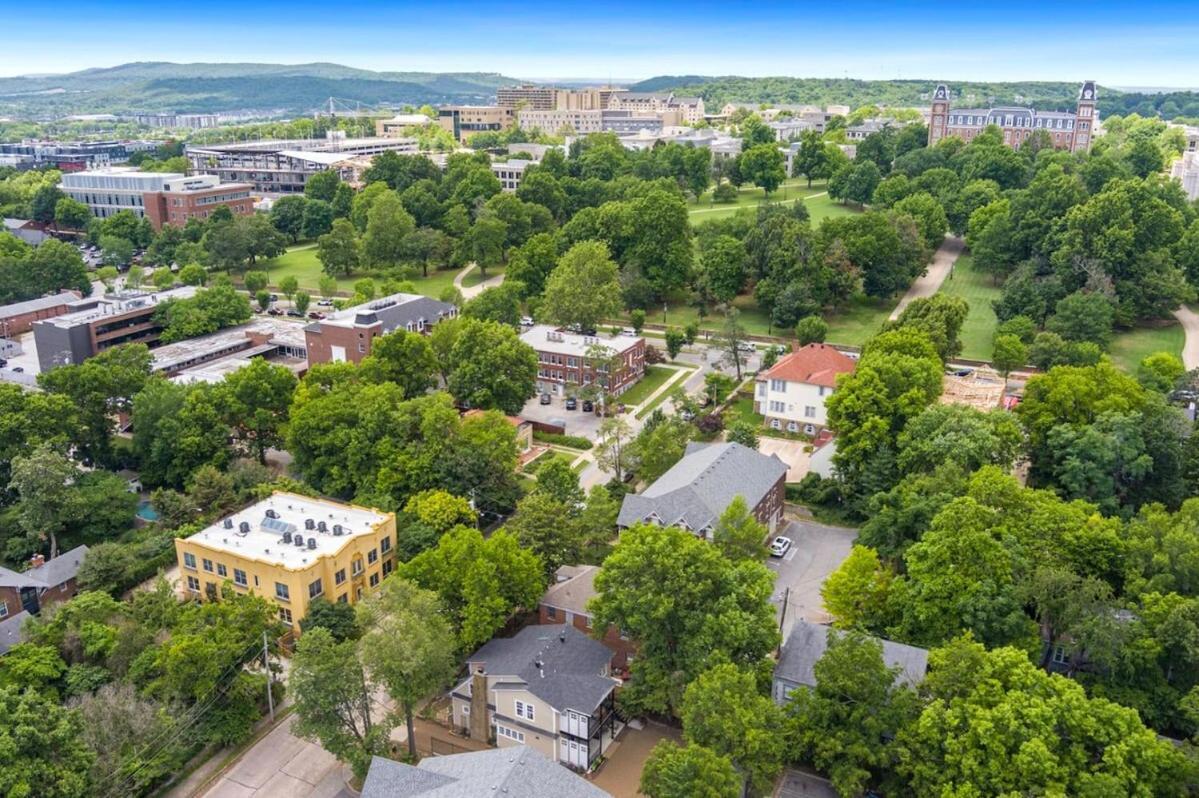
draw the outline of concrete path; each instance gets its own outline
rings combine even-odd
[[[1183,305],[1172,313],[1182,325],[1185,333],[1185,339],[1182,354],[1182,360],[1187,370],[1199,368],[1199,315],[1187,306]]]
[[[950,272],[954,264],[963,251],[965,242],[959,237],[948,237],[935,253],[933,262],[922,276],[916,279],[890,316],[890,320],[896,320],[910,302],[916,299],[929,297],[937,292]]]
[[[464,278],[477,267],[475,263],[471,263],[461,270],[454,278],[453,284],[461,293],[464,300],[468,300],[476,296],[484,290],[500,285],[504,279],[504,274],[496,275],[470,287],[464,287],[463,282]]]

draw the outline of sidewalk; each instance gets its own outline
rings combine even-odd
[[[924,274],[916,279],[900,301],[890,316],[890,320],[896,320],[904,309],[915,299],[931,297],[938,291],[964,249],[963,239],[956,237],[948,237],[935,253],[933,261]]]
[[[455,276],[453,284],[461,293],[464,300],[468,300],[476,296],[484,290],[500,285],[504,280],[505,274],[497,275],[487,279],[473,286],[467,287],[463,287],[463,281],[467,275],[477,268],[476,263],[471,263],[464,268]]]

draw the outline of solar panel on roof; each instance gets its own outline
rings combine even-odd
[[[281,534],[286,533],[294,533],[297,529],[295,525],[291,523],[278,518],[271,518],[267,517],[262,520],[261,525],[263,529]]]

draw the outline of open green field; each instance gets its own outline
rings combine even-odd
[[[790,178],[778,189],[767,197],[761,188],[744,185],[739,191],[736,203],[712,203],[711,190],[696,201],[688,202],[690,220],[693,225],[730,217],[743,208],[753,208],[766,202],[784,204],[802,201],[808,206],[814,224],[829,216],[848,215],[856,211],[831,200],[826,196],[824,183],[816,182],[809,189],[805,178]]]
[[[994,282],[991,276],[974,268],[971,254],[963,254],[957,261],[952,271],[940,288],[940,293],[964,299],[969,305],[969,313],[961,331],[962,356],[969,359],[991,360],[994,333],[999,323],[991,303],[1002,295],[1002,288]]]
[[[877,333],[899,302],[899,296],[881,300],[863,295],[857,295],[843,309],[824,315],[829,328],[826,340],[830,343],[849,345],[860,345]]]
[[[1164,326],[1142,327],[1118,334],[1114,338],[1109,350],[1109,355],[1115,364],[1126,371],[1135,374],[1140,361],[1149,354],[1163,351],[1178,355],[1182,352],[1185,336],[1182,325],[1172,320]]]
[[[316,295],[319,290],[319,282],[323,273],[321,264],[316,255],[316,245],[308,244],[291,248],[277,258],[262,263],[261,268],[268,273],[271,287],[276,287],[284,277],[293,276],[297,279],[300,288]],[[428,278],[417,276],[412,281],[416,286],[418,293],[435,298],[447,287],[451,285],[458,270],[431,271]],[[352,284],[362,276],[350,276],[337,279],[338,289],[348,294],[353,292]],[[489,277],[500,272],[489,269]],[[464,282],[469,282],[472,275],[468,275]]]
[[[627,406],[631,407],[642,403],[655,391],[676,374],[678,370],[660,365],[651,365],[646,367],[644,377],[621,395],[619,401]]]
[[[468,272],[462,281],[463,288],[469,288],[500,275],[505,272],[505,266],[502,265],[497,267],[490,267],[485,277],[477,267]],[[456,272],[455,270],[450,270],[444,273],[451,275],[451,281]]]

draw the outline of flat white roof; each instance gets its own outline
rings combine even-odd
[[[614,336],[589,336],[565,331],[553,326],[544,324],[534,326],[520,335],[522,341],[538,351],[585,357],[590,348],[597,344],[605,346],[617,353],[622,353],[635,347],[642,339],[637,336],[618,335]]]
[[[389,514],[374,510],[322,499],[316,499],[290,493],[279,492],[266,499],[228,516],[187,539],[213,550],[269,562],[285,568],[304,569],[321,557],[335,554],[356,537],[372,533],[378,525],[388,520]],[[325,531],[306,528],[306,521],[312,521],[314,526],[325,525]],[[304,545],[295,545],[296,536],[302,537]],[[309,540],[315,541],[315,548],[309,548]],[[275,518],[268,517],[268,511],[273,511]]]

